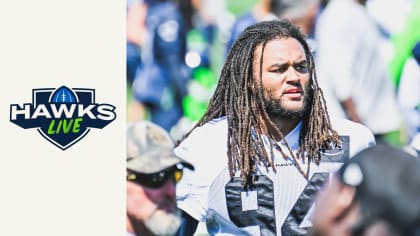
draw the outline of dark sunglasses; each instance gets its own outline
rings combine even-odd
[[[128,170],[127,176],[127,180],[138,184],[149,188],[159,188],[163,186],[169,178],[175,182],[173,183],[177,183],[181,180],[183,173],[182,167],[174,166],[158,172],[150,174],[144,174],[135,172]]]

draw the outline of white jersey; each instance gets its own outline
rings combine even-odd
[[[305,234],[311,225],[310,219],[314,197],[319,189],[331,172],[335,172],[345,160],[362,150],[375,144],[373,135],[365,126],[343,119],[332,120],[333,128],[338,132],[344,144],[342,148],[326,153],[322,153],[320,166],[312,163],[308,180],[304,178],[293,163],[291,157],[286,161],[279,152],[274,150],[274,163],[276,167],[276,173],[272,169],[260,168],[253,188],[245,190],[241,184],[241,178],[237,177],[231,178],[229,174],[227,152],[227,120],[224,118],[212,121],[197,129],[175,149],[176,154],[190,162],[195,166],[195,172],[185,170],[183,179],[177,184],[177,205],[183,210],[199,221],[205,220],[208,209],[213,209],[223,217],[253,235],[294,235]],[[301,123],[285,137],[293,152],[297,152]],[[301,162],[302,169],[306,170],[306,164]],[[284,146],[282,140],[279,145]]]

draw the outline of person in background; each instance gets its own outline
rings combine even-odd
[[[175,184],[182,178],[183,168],[193,169],[192,165],[176,156],[173,152],[173,143],[167,132],[160,127],[148,121],[139,121],[134,123],[129,124],[127,130],[127,180],[126,187],[127,195],[126,214],[127,218],[126,223],[127,236],[174,235],[178,229],[180,222],[180,213],[176,206],[175,195]]]
[[[345,236],[349,235],[382,236],[392,235],[411,236],[420,235],[420,159],[413,157],[402,150],[385,144],[380,144],[376,146],[362,151],[341,167],[317,197],[313,218],[313,227],[310,235],[317,236],[331,236],[336,235]]]
[[[321,4],[320,0],[282,0],[281,3],[282,4],[281,11],[279,15],[280,18],[289,20],[292,23],[298,26],[306,35],[310,39],[314,40],[315,27],[317,16],[321,9]]]
[[[186,30],[184,21],[177,5],[173,2],[169,0],[146,0],[142,3],[147,12],[144,20],[140,23],[144,29],[140,39],[142,39],[138,45],[141,51],[141,65],[138,66],[132,86],[133,102],[129,109],[136,109],[140,105],[144,107],[149,117],[134,117],[138,119],[148,118],[168,131],[178,120],[182,115],[182,100],[187,92],[187,83],[190,78],[190,69],[185,65],[186,43]]]
[[[386,63],[383,59],[381,52],[382,41],[380,32],[375,23],[368,14],[364,6],[365,1],[353,0],[330,0],[326,7],[318,18],[316,28],[316,35],[317,47],[316,60],[320,84],[324,93],[330,115],[344,117],[367,126],[374,134],[378,142],[385,141],[386,135],[399,131],[402,125],[402,119],[396,96],[396,91],[389,74]]]
[[[398,89],[398,100],[400,105],[401,105],[403,117],[405,118],[405,121],[408,139],[407,143],[409,144],[404,147],[414,155],[420,156],[420,40],[415,46],[412,51],[412,55],[406,62],[403,68],[401,76],[400,83]]]
[[[311,207],[316,193],[331,171],[336,171],[343,162],[363,149],[375,144],[373,134],[365,126],[343,119],[338,119],[328,116],[321,89],[318,85],[313,58],[305,37],[298,28],[286,20],[260,22],[246,28],[232,46],[206,113],[175,149],[176,154],[192,163],[197,168],[195,172],[185,171],[184,177],[177,185],[177,205],[183,212],[182,235],[193,235],[198,222],[208,220],[207,214],[212,210],[241,229],[253,235],[298,235],[305,234],[310,226]],[[222,225],[218,232],[225,235],[233,228],[226,229]]]
[[[188,91],[186,95],[182,100],[183,116],[178,122],[170,131],[171,136],[175,139],[180,139],[199,119],[204,113],[208,105],[208,103],[217,83],[217,79],[215,73],[214,54],[212,54],[217,34],[216,20],[211,17],[205,9],[207,0],[179,0],[179,5],[186,24],[187,32],[187,44],[186,63],[192,72],[192,76],[187,85]]]
[[[126,59],[126,73],[127,83],[129,86],[133,82],[138,65],[140,65],[141,61],[139,47],[142,43],[143,39],[142,37],[145,33],[144,23],[146,15],[146,8],[142,1],[138,0],[127,0],[127,18],[126,20],[127,26]]]
[[[253,24],[263,21],[268,21],[278,19],[278,13],[280,12],[281,4],[281,0],[258,0],[252,8],[251,10],[245,13],[238,18],[232,26],[230,36],[227,42],[226,47],[226,54],[228,53],[232,46],[235,41],[244,29]]]
[[[146,20],[147,10],[146,4],[144,4],[143,0],[127,0],[126,13],[127,16],[126,21],[126,74],[127,92],[131,95],[132,88],[132,84],[136,76],[136,72],[142,63],[141,52],[141,46],[145,40],[145,36],[147,35],[145,23]],[[130,97],[127,105],[128,109],[128,120],[131,121],[138,120],[142,120],[146,117],[146,113],[145,108],[142,104],[134,100]]]
[[[282,4],[281,11],[279,18],[288,20],[300,28],[307,38],[307,42],[310,48],[313,55],[316,56],[317,43],[315,37],[315,29],[317,18],[320,13],[321,9],[321,4],[320,0],[282,0]]]
[[[256,5],[249,11],[239,17],[235,22],[231,29],[230,37],[226,45],[226,52],[230,49],[233,43],[238,37],[241,32],[247,27],[258,22],[279,19],[286,19],[299,27],[311,42],[310,43],[311,48],[315,49],[314,30],[316,19],[320,6],[320,0],[263,0],[257,1]]]

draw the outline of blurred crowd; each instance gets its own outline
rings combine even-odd
[[[420,0],[402,0],[397,2],[389,0],[249,0],[245,1],[223,0],[127,0],[127,69],[128,121],[149,120],[163,127],[176,140],[182,137],[202,116],[216,87],[221,68],[232,44],[243,30],[250,25],[257,22],[276,19],[287,19],[299,27],[307,36],[308,43],[314,55],[318,79],[326,100],[328,111],[331,116],[344,117],[363,124],[372,131],[378,143],[383,142],[405,148],[413,153],[419,152],[420,146]]]

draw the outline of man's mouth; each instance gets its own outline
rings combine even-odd
[[[284,94],[302,94],[302,90],[299,88],[289,88],[291,89],[286,89],[284,92]]]
[[[286,89],[283,93],[283,96],[292,100],[299,100],[303,97],[303,93],[302,89],[298,88],[288,88],[290,89]]]
[[[166,211],[169,212],[174,211],[172,210],[176,209],[176,205],[174,201],[172,201],[166,200],[168,201],[163,201],[158,204],[158,208]]]

